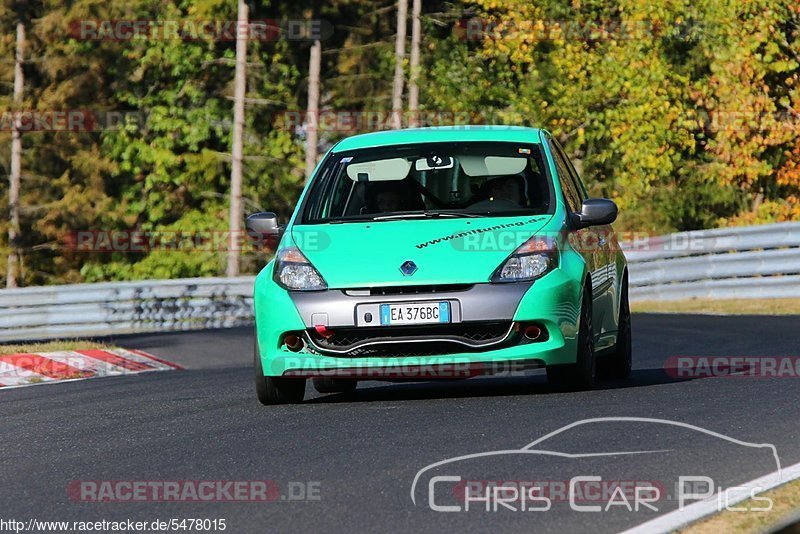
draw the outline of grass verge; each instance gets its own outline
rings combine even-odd
[[[703,299],[697,299],[673,301],[645,301],[631,302],[631,310],[636,313],[696,313],[730,315],[800,315],[800,299],[786,298],[788,299],[721,299],[717,300]]]
[[[107,349],[112,348],[110,345],[93,341],[81,340],[58,340],[49,342],[20,344],[0,344],[0,356],[5,355],[23,353],[32,353],[92,349]]]
[[[681,534],[706,534],[729,533],[738,534],[762,532],[798,510],[800,506],[800,480],[795,480],[759,495],[758,498],[768,497],[772,500],[773,506],[771,510],[762,512],[757,511],[747,512],[739,512],[727,510],[700,521],[680,530]],[[764,507],[766,503],[759,501],[747,500],[735,506],[747,509]],[[796,527],[792,532],[800,532],[800,527]]]

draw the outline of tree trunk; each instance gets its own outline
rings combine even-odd
[[[419,121],[417,116],[419,105],[419,90],[418,85],[420,54],[421,28],[420,13],[421,15],[421,0],[413,0],[412,9],[412,29],[410,59],[409,94],[408,93],[409,127],[415,127],[419,125]]]
[[[753,197],[751,208],[752,213],[757,214],[758,211],[764,199],[764,193],[759,191]]]
[[[321,40],[315,40],[311,47],[309,63],[308,94],[306,121],[306,163],[305,176],[307,182],[316,167],[318,154],[318,137],[319,115],[320,85],[321,55]]]
[[[9,180],[9,211],[10,221],[8,233],[8,237],[10,252],[8,257],[7,272],[7,288],[13,288],[18,286],[18,270],[20,263],[18,250],[16,242],[20,233],[19,199],[20,191],[22,148],[18,117],[13,118],[12,145]],[[24,89],[24,80],[23,61],[25,41],[25,29],[21,14],[17,23],[16,42],[14,88],[14,107],[16,112],[21,111]]]
[[[248,7],[245,0],[238,0],[237,32],[234,101],[234,118],[232,142],[232,160],[229,217],[229,242],[226,275],[230,277],[239,275],[239,260],[241,241],[241,225],[243,216],[242,207],[242,172],[243,150],[244,106],[246,87],[246,68],[248,24]]]
[[[399,130],[402,126],[402,100],[404,80],[403,63],[405,55],[407,15],[408,4],[407,0],[398,0],[397,5],[397,28],[395,54],[395,68],[393,84],[392,109],[392,127]]]

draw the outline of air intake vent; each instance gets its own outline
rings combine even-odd
[[[474,284],[445,284],[443,285],[400,286],[372,288],[348,289],[343,291],[349,296],[379,296],[402,295],[426,295],[430,294],[466,291],[472,288]]]

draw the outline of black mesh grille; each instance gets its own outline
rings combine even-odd
[[[345,351],[352,356],[378,355],[405,356],[448,354],[466,351],[497,343],[505,339],[511,327],[511,322],[474,322],[440,325],[410,326],[393,326],[369,328],[332,328],[333,335],[326,339],[313,329],[309,330],[307,334],[316,346],[323,350],[329,350],[338,352]]]

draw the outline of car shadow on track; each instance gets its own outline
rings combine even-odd
[[[588,394],[599,391],[654,386],[690,381],[694,378],[677,378],[671,369],[657,368],[633,370],[630,377],[624,380],[600,380],[592,391],[584,392],[570,392],[554,388],[549,385],[543,373],[527,376],[503,377],[494,376],[460,380],[443,380],[423,382],[369,382],[369,385],[361,385],[353,394],[334,394],[324,395],[307,400],[304,404],[323,403],[345,403],[396,400],[411,400],[528,395],[538,395],[573,394],[577,393]]]

